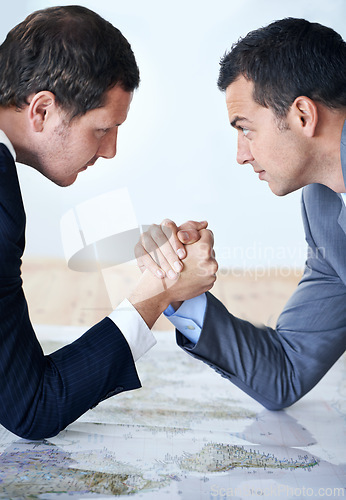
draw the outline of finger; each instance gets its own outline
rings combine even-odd
[[[218,262],[214,259],[213,259],[210,265],[211,265],[211,273],[216,276],[216,274],[218,270]]]
[[[187,230],[179,230],[177,234],[178,237],[181,242],[186,245],[187,244],[192,244],[196,242],[200,239],[200,234],[198,230],[193,229],[189,229]]]
[[[146,252],[146,251],[140,243],[138,243],[135,248],[135,255],[139,268],[143,273],[147,269],[155,276],[161,279],[165,277],[165,272],[161,268],[155,261],[150,254]]]
[[[170,279],[177,279],[177,273],[181,272],[183,266],[172,248],[168,239],[164,232],[162,230],[161,226],[156,225],[152,225],[149,230],[142,234],[141,237],[140,242],[144,250],[150,255],[152,259],[164,272]],[[150,264],[150,261],[146,260],[146,265]],[[152,267],[156,270],[155,266]]]
[[[152,273],[162,277],[159,268],[163,271],[163,276],[167,275],[171,279],[175,280],[177,278],[178,274],[184,267],[177,256],[161,226],[153,224],[149,228],[148,230],[141,235],[139,243],[136,245],[135,252],[138,264],[141,270],[148,268]],[[173,221],[166,221],[170,228],[166,228],[170,236],[174,230],[176,233],[176,226]]]
[[[140,241],[135,248],[135,252],[139,266],[143,270],[144,267],[148,268],[151,272],[161,278],[162,277],[167,276],[171,279],[175,280],[178,276],[178,273],[182,270],[182,266],[165,235],[162,232],[160,226],[152,226],[150,229],[151,234],[148,232],[142,234]],[[174,269],[171,268],[173,264]]]
[[[166,237],[169,241],[172,249],[179,258],[180,259],[184,259],[186,256],[186,251],[183,244],[182,244],[177,235],[178,228],[174,222],[168,219],[164,219],[161,224],[161,228]]]
[[[151,273],[160,278],[168,277],[172,280],[176,280],[179,276],[179,272],[173,271],[169,263],[159,248],[155,247],[153,251],[148,253],[142,247],[137,253],[137,262],[141,272],[144,272],[147,268]],[[152,246],[154,247],[154,241]]]
[[[214,236],[212,231],[208,229],[202,229],[200,232],[201,239],[201,243],[206,243],[213,247],[214,243]]]
[[[178,227],[178,230],[193,229],[199,231],[199,230],[207,228],[208,224],[208,222],[206,221],[200,221],[202,222],[195,221],[191,221],[191,220],[184,223]]]
[[[153,247],[158,256],[159,262],[156,260],[160,265],[170,279],[177,279],[177,274],[181,272],[183,268],[183,266],[178,257],[176,253],[172,247],[169,239],[168,239],[161,226],[156,226],[151,232],[151,236],[153,243],[149,248]],[[169,229],[170,234],[173,232]],[[153,257],[152,252],[148,252],[152,255]]]
[[[196,221],[189,221],[179,226],[178,231],[178,237],[181,242],[185,245],[194,243],[200,240],[200,231],[207,228],[209,222],[205,221],[198,222]]]

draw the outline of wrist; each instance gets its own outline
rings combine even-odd
[[[148,271],[146,269],[135,288],[128,298],[128,299],[145,321],[150,329],[158,318],[169,305],[170,301],[167,289],[166,280],[157,278]]]
[[[176,312],[178,310],[183,303],[183,301],[174,301],[170,303],[170,304]]]

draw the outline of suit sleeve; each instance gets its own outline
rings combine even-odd
[[[346,286],[339,276],[324,257],[323,250],[317,246],[311,235],[308,220],[303,202],[303,216],[309,249],[304,275],[297,288],[279,318],[275,329],[264,326],[260,327],[235,317],[211,294],[207,292],[207,308],[204,323],[199,342],[194,346],[177,330],[177,342],[183,349],[194,357],[203,361],[267,408],[273,410],[278,410],[291,405],[312,389],[315,385],[343,353],[346,347]]]
[[[77,340],[48,356],[44,355],[37,339],[30,321],[26,300],[23,292],[20,272],[21,258],[24,246],[25,217],[15,165],[1,145],[0,167],[0,348],[0,423],[15,434],[30,439],[40,439],[55,435],[82,414],[102,400],[120,392],[138,388],[140,384],[130,349],[123,335],[114,323],[107,317],[93,327]]]

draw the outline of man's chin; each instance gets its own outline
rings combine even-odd
[[[281,197],[285,196],[298,189],[299,188],[288,188],[286,185],[286,187],[274,185],[270,182],[268,182],[269,187],[272,192],[277,196]]]
[[[69,178],[59,179],[51,179],[55,184],[61,187],[66,187],[70,186],[76,181],[78,174],[74,174],[74,175],[67,177]]]

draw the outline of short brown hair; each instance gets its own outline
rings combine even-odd
[[[89,110],[102,106],[105,92],[117,84],[127,91],[132,91],[139,86],[139,70],[130,44],[117,28],[94,12],[82,6],[65,6],[50,8],[34,12],[10,31],[0,49],[0,106],[21,108],[27,104],[29,96],[43,90],[51,91],[55,96],[58,104],[73,117],[84,114]]]

